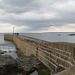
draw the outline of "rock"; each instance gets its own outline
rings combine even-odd
[[[23,75],[21,74],[27,75],[33,71],[35,71],[33,70],[37,67],[35,65],[42,63],[33,55],[29,56],[25,56],[20,58],[15,59],[8,55],[0,55],[0,75]]]
[[[42,63],[33,55],[29,56],[26,56],[19,58],[16,59],[18,64],[22,69],[23,67],[24,73],[29,73],[33,71],[36,67],[35,65]]]
[[[7,52],[5,51],[1,51],[0,49],[0,54],[3,54]]]
[[[0,55],[0,75],[7,75],[13,71],[17,68],[17,65],[15,59],[14,60],[11,56],[7,55],[2,55],[4,56]]]
[[[75,36],[75,34],[69,34],[69,36]]]

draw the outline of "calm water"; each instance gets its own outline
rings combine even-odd
[[[16,49],[14,43],[9,41],[5,41],[4,38],[4,34],[0,34],[0,50],[5,51],[6,51],[8,52],[3,55],[7,55],[6,54],[13,56],[11,57],[16,58],[17,56],[16,52],[15,54]]]
[[[51,33],[29,33],[21,34],[19,35],[23,35],[35,38],[48,41],[51,42],[68,42],[75,43],[75,36],[69,36],[69,34],[71,34],[75,33],[75,32],[58,32],[54,33],[55,32]]]

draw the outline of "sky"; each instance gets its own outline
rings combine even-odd
[[[13,28],[14,26],[14,30],[15,32],[24,33],[37,33],[52,32],[75,32],[75,0],[0,0],[0,33],[11,33],[13,32]]]

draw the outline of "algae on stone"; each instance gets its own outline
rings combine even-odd
[[[41,64],[37,66],[38,74],[39,75],[50,75],[50,70],[47,68],[42,64]]]

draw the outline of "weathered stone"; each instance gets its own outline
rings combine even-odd
[[[0,54],[3,54],[7,52],[5,51],[1,51],[0,49]]]
[[[8,75],[8,74],[12,72],[10,71],[15,71],[13,70],[17,68],[17,66],[16,62],[11,56],[7,55],[2,55],[4,56],[0,55],[0,75]]]
[[[19,58],[16,59],[18,64],[22,69],[23,67],[24,73],[28,73],[32,71],[36,68],[36,65],[42,63],[33,55],[29,56],[26,56]]]

